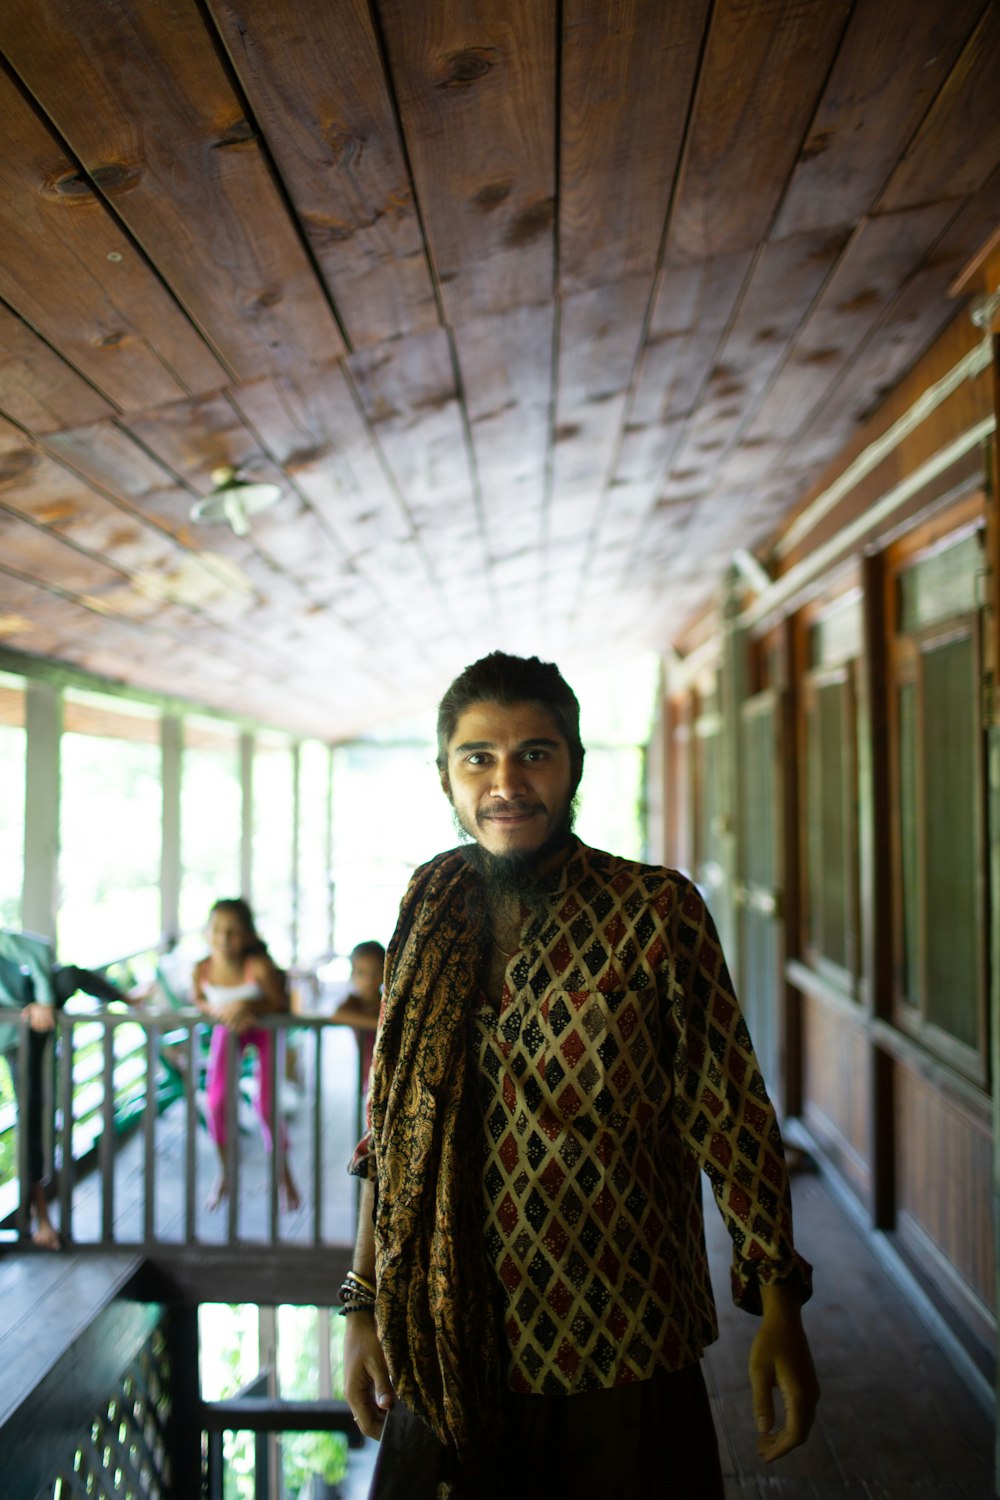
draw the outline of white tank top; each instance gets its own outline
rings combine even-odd
[[[257,981],[248,981],[232,986],[225,986],[211,983],[206,980],[202,980],[201,988],[204,995],[210,1004],[227,1004],[247,1000],[263,998],[263,993]]]

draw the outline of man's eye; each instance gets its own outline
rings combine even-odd
[[[474,766],[478,766],[486,764],[487,758],[484,753],[474,752],[467,757],[467,764]]]
[[[524,759],[529,762],[536,762],[546,759],[546,752],[541,749],[535,749],[525,752]]]

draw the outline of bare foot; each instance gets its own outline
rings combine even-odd
[[[299,1209],[301,1205],[301,1195],[291,1173],[286,1169],[282,1186],[282,1197],[286,1210],[293,1212]]]
[[[216,1210],[225,1200],[228,1196],[228,1185],[225,1178],[221,1177],[216,1183],[206,1200],[206,1208],[210,1211]]]
[[[39,1222],[32,1234],[32,1239],[35,1246],[42,1249],[56,1251],[62,1247],[58,1232],[48,1219],[43,1222]]]

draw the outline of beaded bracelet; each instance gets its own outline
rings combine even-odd
[[[374,1312],[376,1296],[374,1287],[364,1279],[350,1272],[338,1292],[341,1316],[354,1312]]]

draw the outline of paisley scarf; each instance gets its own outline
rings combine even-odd
[[[492,1279],[483,1244],[480,1144],[482,1126],[476,1110],[476,1076],[468,1045],[469,1009],[479,989],[479,938],[469,912],[479,882],[459,849],[441,855],[416,872],[401,906],[399,921],[387,953],[384,1010],[371,1081],[371,1116],[378,1185],[375,1228],[378,1292],[377,1328],[395,1390],[464,1466],[483,1455],[498,1422],[503,1358]]]

